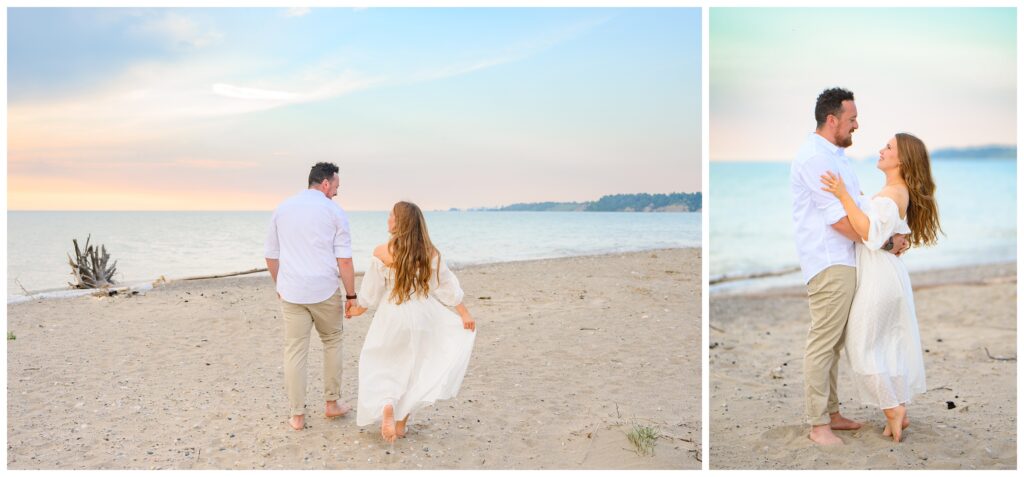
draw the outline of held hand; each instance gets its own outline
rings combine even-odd
[[[350,318],[355,316],[359,316],[366,312],[368,308],[364,308],[357,305],[352,305],[346,313],[346,318]]]
[[[350,318],[353,316],[357,316],[368,310],[366,308],[362,308],[362,310],[357,313],[353,313],[354,310],[359,307],[359,302],[354,298],[350,300],[345,300],[345,318]]]
[[[841,176],[837,175],[830,171],[826,171],[826,174],[821,175],[821,182],[826,186],[821,189],[834,194],[837,198],[841,198],[847,194],[844,183]]]
[[[901,234],[897,234],[892,237],[893,245],[891,252],[897,256],[901,256],[910,246],[910,242],[907,240],[905,235]]]
[[[466,314],[460,316],[462,320],[464,329],[470,330],[475,332],[475,320],[470,314],[466,313]]]

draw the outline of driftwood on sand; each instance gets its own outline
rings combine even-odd
[[[987,347],[984,347],[985,352],[989,359],[1000,361],[1016,361],[1016,357],[1015,356],[1011,357],[997,356],[992,355]]]
[[[68,259],[76,283],[68,283],[74,288],[80,289],[103,288],[115,284],[113,277],[116,272],[116,259],[110,266],[106,265],[110,257],[104,246],[97,247],[89,243],[91,239],[91,233],[87,238],[84,251],[78,246],[77,239],[73,239],[75,254],[74,259],[68,253]]]
[[[268,268],[257,268],[245,271],[224,274],[214,275],[198,276],[190,277],[179,279],[182,280],[196,280],[209,279],[222,278],[256,273],[268,271]]]

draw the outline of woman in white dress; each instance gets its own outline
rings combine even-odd
[[[475,337],[475,321],[462,302],[463,292],[457,279],[431,243],[423,214],[416,204],[401,202],[395,204],[388,218],[389,242],[377,246],[361,284],[357,305],[349,310],[348,316],[359,316],[372,306],[377,308],[360,353],[357,425],[364,426],[381,421],[381,436],[389,443],[405,435],[405,428],[410,414],[439,400],[454,397],[458,392],[467,368]],[[458,314],[451,312],[446,306],[455,307]],[[395,416],[403,417],[397,423]]]
[[[911,285],[907,270],[901,258],[881,249],[893,234],[907,234],[911,245],[933,245],[941,232],[928,153],[922,141],[912,135],[901,133],[890,139],[881,151],[877,167],[886,175],[886,183],[880,192],[869,201],[864,201],[862,211],[846,190],[841,177],[830,172],[822,176],[823,189],[832,193],[840,200],[855,231],[863,240],[856,245],[857,286],[846,330],[846,355],[854,376],[855,386],[862,401],[883,410],[887,423],[882,434],[900,442],[903,428],[909,426],[906,405],[914,395],[926,392],[925,371]]]

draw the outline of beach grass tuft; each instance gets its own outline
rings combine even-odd
[[[627,433],[627,438],[634,446],[638,455],[654,455],[654,447],[658,438],[660,437],[660,433],[655,427],[634,423],[632,430]]]
[[[14,333],[10,331],[7,334],[7,340],[16,340],[16,337]]]

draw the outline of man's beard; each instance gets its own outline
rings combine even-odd
[[[852,144],[852,131],[845,137],[837,137],[837,146],[844,148],[850,147]]]

